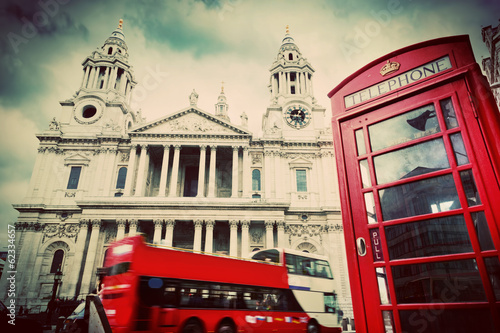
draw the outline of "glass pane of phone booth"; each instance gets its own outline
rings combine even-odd
[[[498,315],[500,304],[494,303],[500,299],[500,265],[497,249],[492,238],[491,227],[495,228],[484,195],[484,184],[478,176],[478,162],[471,147],[470,137],[461,112],[460,95],[447,88],[437,91],[433,100],[428,98],[423,103],[417,98],[387,107],[351,120],[342,130],[343,137],[349,136],[355,151],[347,155],[358,170],[346,170],[350,183],[349,189],[351,197],[362,202],[353,205],[365,211],[354,217],[355,237],[369,237],[372,254],[359,259],[361,270],[366,270],[368,259],[371,267],[362,279],[365,286],[378,287],[378,323],[385,332],[461,332],[467,321],[474,320],[477,331],[493,332],[494,328],[494,317]],[[366,296],[374,291],[364,290]]]

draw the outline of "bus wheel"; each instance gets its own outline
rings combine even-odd
[[[182,333],[203,333],[203,329],[200,322],[198,320],[194,319],[190,319],[185,325],[183,328]]]
[[[312,321],[308,323],[307,328],[307,333],[318,333],[320,332],[319,327],[317,323],[313,321]]]
[[[222,322],[218,329],[217,333],[235,333],[235,329],[233,324],[232,323],[228,321],[223,321],[225,322]]]

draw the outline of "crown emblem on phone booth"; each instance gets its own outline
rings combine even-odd
[[[400,63],[396,62],[392,62],[389,60],[387,60],[387,62],[380,70],[380,74],[383,76],[387,75],[396,71],[399,70],[400,66]]]

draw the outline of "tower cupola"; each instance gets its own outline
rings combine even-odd
[[[271,74],[269,87],[271,92],[271,99],[277,103],[278,98],[305,98],[309,97],[312,101],[313,96],[312,83],[312,77],[314,70],[306,58],[304,58],[290,33],[287,25],[286,32],[276,58],[272,65],[270,70]]]
[[[215,105],[215,115],[228,121],[230,121],[230,119],[228,115],[228,108],[227,99],[224,93],[224,88],[223,83],[225,82],[222,82],[221,91],[216,104]]]
[[[106,94],[108,99],[122,101],[128,104],[130,101],[132,91],[136,84],[131,66],[128,61],[128,49],[123,31],[123,20],[120,19],[118,26],[106,40],[104,44],[84,60],[83,64],[84,73],[80,89],[77,93],[80,96],[87,93],[96,94]]]

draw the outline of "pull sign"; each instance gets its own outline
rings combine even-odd
[[[380,229],[376,228],[370,230],[371,242],[373,250],[373,259],[375,262],[380,261],[384,261],[383,253],[382,251],[382,247],[379,230]]]
[[[365,238],[359,237],[356,241],[357,247],[357,251],[359,256],[365,256],[366,254],[366,243],[364,239]]]

